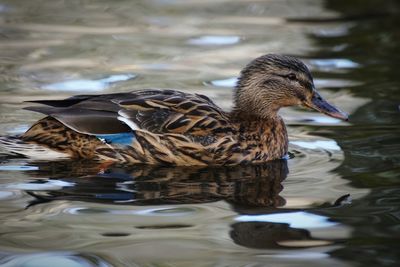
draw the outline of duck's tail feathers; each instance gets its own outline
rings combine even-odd
[[[17,136],[0,136],[0,154],[17,155],[24,156],[32,159],[39,160],[58,160],[70,158],[69,154],[56,151],[46,147],[33,143],[27,142],[22,140]]]

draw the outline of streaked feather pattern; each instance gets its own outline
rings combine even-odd
[[[101,95],[81,95],[62,100],[32,101],[44,105],[25,108],[49,115],[35,124],[20,138],[25,143],[36,144],[70,156],[72,158],[85,158],[106,161],[113,161],[129,163],[137,163],[171,165],[233,165],[241,163],[258,163],[273,159],[279,158],[286,153],[287,147],[279,145],[286,140],[286,132],[282,121],[253,121],[243,129],[243,123],[232,120],[229,113],[224,112],[207,97],[199,94],[190,94],[172,90],[141,90],[128,93]],[[269,123],[276,124],[276,132],[271,132]],[[268,149],[269,144],[280,149],[275,151]]]
[[[229,116],[205,96],[196,94],[191,94],[170,90],[151,90],[147,91],[140,91],[132,93],[132,97],[121,100],[113,100],[117,103],[124,109],[119,110],[118,114],[123,117],[132,121],[141,129],[157,134],[164,134],[168,133],[181,134],[188,137],[199,137],[211,135],[231,134],[235,132],[235,127],[230,123]]]

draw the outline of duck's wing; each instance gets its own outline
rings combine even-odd
[[[25,108],[51,116],[70,128],[78,132],[92,135],[122,133],[140,130],[156,134],[178,134],[193,138],[198,142],[205,143],[212,141],[210,137],[235,131],[226,113],[217,106],[207,96],[196,94],[190,94],[172,90],[142,90],[126,93],[95,95],[80,95],[62,100],[49,100],[29,101],[43,105]]]
[[[148,90],[144,91],[132,92],[131,95],[122,99],[114,99],[113,102],[117,103],[121,108],[118,112],[119,116],[118,119],[125,122],[132,130],[143,130],[158,134],[180,134],[191,138],[201,143],[207,143],[211,137],[236,131],[230,122],[228,115],[211,101],[208,97],[198,94],[191,94],[170,90]]]

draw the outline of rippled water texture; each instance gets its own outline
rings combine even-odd
[[[352,115],[348,123],[300,108],[283,109],[281,113],[288,125],[291,158],[262,166],[222,168],[117,167],[101,169],[86,162],[35,162],[2,154],[0,160],[0,266],[7,266],[242,266],[399,266],[400,236],[400,113],[400,57],[400,1],[352,0],[226,1],[222,0],[76,1],[0,0],[0,135],[21,133],[42,116],[22,109],[24,100],[58,98],[83,93],[88,94],[118,92],[142,88],[172,88],[206,94],[227,110],[231,107],[232,93],[240,69],[254,57],[270,52],[294,55],[305,61],[314,74],[316,86],[327,99]]]

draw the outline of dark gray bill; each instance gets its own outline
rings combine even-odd
[[[304,103],[306,106],[332,117],[343,120],[348,121],[348,114],[338,109],[332,105],[330,104],[324,99],[320,96],[318,92],[315,92],[311,100],[311,103],[307,101],[308,102]]]

